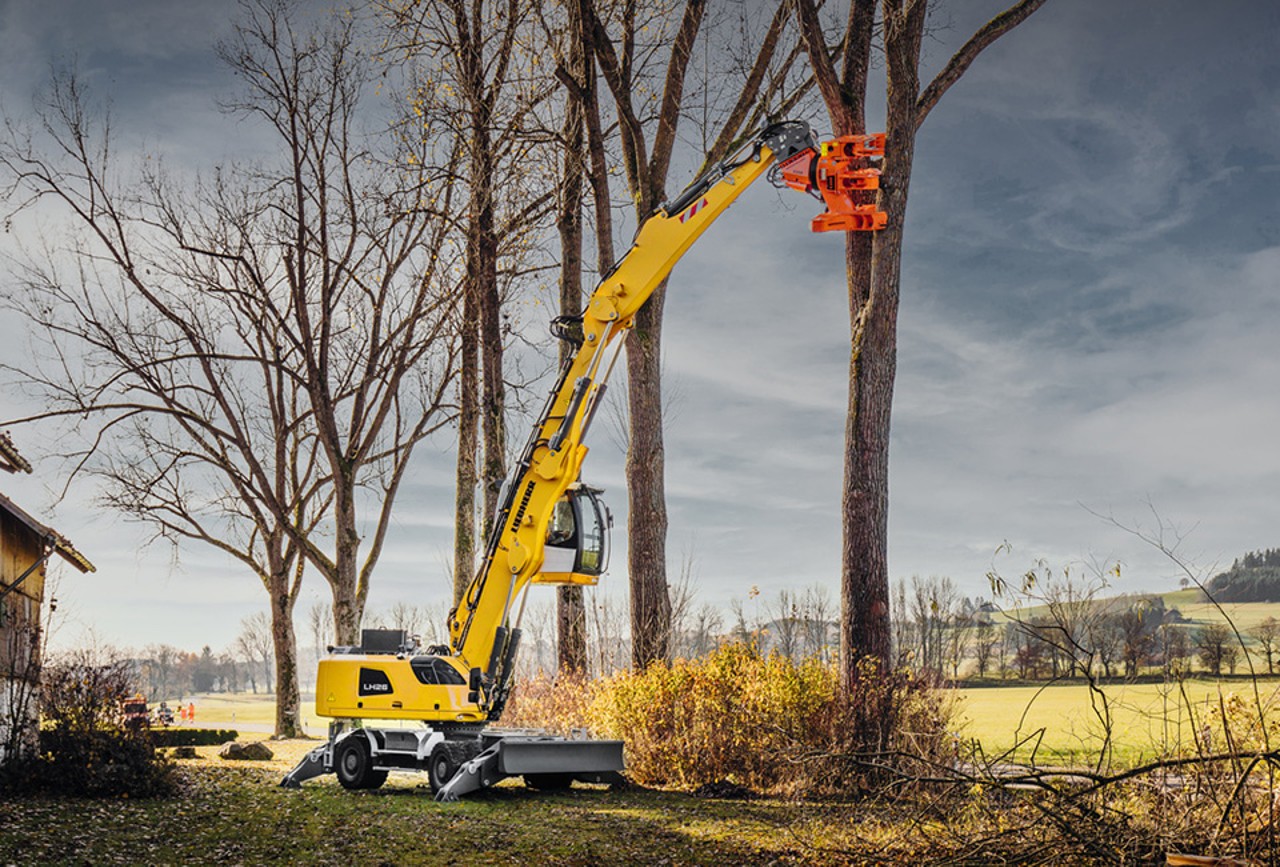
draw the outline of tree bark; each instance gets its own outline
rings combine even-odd
[[[481,418],[483,441],[483,460],[480,480],[483,487],[483,511],[481,523],[484,537],[488,537],[501,486],[506,476],[505,445],[505,411],[504,344],[501,323],[502,302],[497,273],[498,241],[495,223],[493,189],[496,182],[494,161],[488,139],[488,113],[477,109],[471,138],[475,152],[471,182],[475,190],[468,230],[472,237],[473,260],[469,265],[480,309],[480,349],[482,380]]]
[[[668,521],[665,499],[665,456],[662,425],[661,366],[660,354],[662,315],[666,288],[665,280],[635,316],[635,326],[627,338],[628,399],[630,434],[626,463],[628,486],[628,560],[632,637],[632,664],[637,670],[670,657],[671,604],[666,574],[665,545]]]
[[[476,522],[475,496],[477,483],[476,458],[478,443],[479,400],[477,326],[479,316],[471,282],[467,281],[463,291],[463,310],[461,324],[461,354],[458,387],[459,403],[457,456],[455,479],[455,519],[453,605],[459,604],[475,572]]]
[[[666,573],[665,546],[667,523],[660,373],[661,323],[665,282],[636,315],[634,328],[626,341],[628,378],[629,446],[625,469],[628,488],[628,567],[630,586],[633,666],[638,669],[669,658],[671,609]],[[579,6],[591,44],[591,52],[598,62],[617,108],[625,171],[639,222],[648,218],[665,197],[666,177],[670,166],[684,94],[685,71],[706,9],[705,0],[687,0],[668,55],[650,153],[643,124],[633,104],[632,76],[635,45],[635,6],[624,5],[620,49],[615,46],[592,3],[579,0]]]
[[[276,706],[275,737],[294,738],[305,736],[300,715],[300,695],[298,673],[297,646],[293,618],[293,611],[297,596],[296,589],[292,593],[290,587],[292,570],[287,562],[280,562],[278,571],[271,576],[271,614],[272,636],[276,675],[275,680]]]
[[[559,303],[561,316],[575,316],[581,312],[584,233],[582,219],[585,168],[587,149],[584,133],[585,91],[594,84],[585,81],[581,31],[581,18],[575,4],[569,4],[568,49],[564,73],[572,79],[572,85],[566,88],[566,115],[562,135],[563,156],[557,222],[561,253]],[[561,674],[586,673],[588,669],[585,602],[583,588],[575,585],[557,587],[557,669]],[[562,340],[558,359],[562,367],[573,355],[573,346]]]

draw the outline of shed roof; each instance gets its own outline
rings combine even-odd
[[[24,472],[29,474],[33,472],[31,464],[22,457],[7,432],[0,432],[0,468],[11,473]]]
[[[0,494],[0,510],[11,515],[33,532],[49,542],[63,558],[82,573],[95,572],[97,568],[65,538],[55,530],[37,521],[27,513],[2,494]]]

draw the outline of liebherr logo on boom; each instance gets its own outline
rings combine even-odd
[[[522,521],[534,490],[535,482],[530,481],[527,486],[514,518],[510,526],[511,532],[516,532]]]

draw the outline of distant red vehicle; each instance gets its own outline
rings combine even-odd
[[[139,693],[133,697],[121,700],[121,710],[124,723],[127,728],[136,730],[150,727],[150,715],[146,698]]]

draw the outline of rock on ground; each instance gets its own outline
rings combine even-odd
[[[258,742],[243,744],[232,741],[223,745],[218,753],[220,758],[231,760],[269,760],[273,757],[273,753],[265,744]]]

